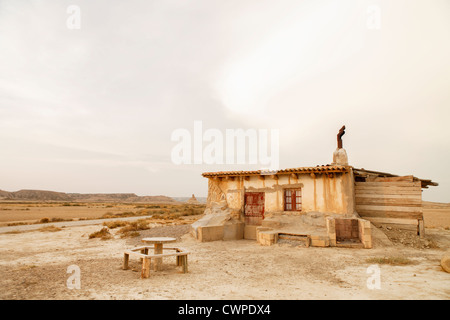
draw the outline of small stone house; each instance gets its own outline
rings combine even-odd
[[[192,225],[191,232],[199,241],[253,239],[264,245],[271,245],[281,239],[297,241],[308,246],[339,246],[372,248],[371,223],[386,223],[400,225],[415,225],[420,235],[424,235],[421,189],[437,183],[412,176],[399,176],[387,173],[354,168],[348,164],[346,151],[342,147],[343,128],[338,135],[338,147],[334,153],[332,164],[313,167],[301,167],[271,171],[232,171],[206,172],[202,174],[208,181],[208,189],[207,206],[204,217]]]

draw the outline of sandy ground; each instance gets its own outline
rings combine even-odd
[[[440,203],[423,201],[423,206],[424,222],[426,227],[433,228],[445,228],[450,229],[450,203]]]
[[[33,231],[15,234],[0,234],[0,299],[309,299],[450,299],[450,274],[443,271],[440,266],[440,259],[450,246],[450,231],[442,229],[427,229],[427,236],[433,239],[440,248],[420,249],[397,244],[366,249],[296,247],[288,243],[265,247],[251,240],[223,241],[199,243],[188,234],[189,225],[162,226],[155,224],[151,229],[142,231],[139,238],[122,239],[117,235],[112,240],[88,239],[89,234],[99,230],[101,226],[68,227],[56,232]],[[130,270],[122,270],[123,251],[141,243],[140,239],[147,236],[173,236],[178,238],[176,245],[189,250],[189,272],[185,275],[175,264],[175,258],[165,258],[163,271],[152,272],[149,279],[140,279],[140,263],[138,258],[130,258]],[[392,257],[409,257],[414,263],[404,266],[379,265],[381,289],[369,289],[366,282],[374,274],[366,272],[371,264],[365,260],[374,257]],[[66,271],[71,264],[80,267],[81,289],[69,289],[66,282],[71,275]]]

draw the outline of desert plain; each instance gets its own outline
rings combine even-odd
[[[413,230],[404,230],[391,226],[373,226],[375,238],[372,249],[302,247],[295,243],[283,240],[272,246],[262,246],[253,240],[198,242],[189,233],[190,224],[201,217],[205,205],[113,203],[17,202],[6,201],[0,204],[0,300],[65,299],[69,300],[102,299],[128,300],[133,299],[229,299],[233,300],[250,299],[274,300],[285,299],[433,299],[450,300],[450,273],[446,273],[440,265],[441,258],[450,251],[450,204],[424,202],[425,239],[419,239]],[[175,245],[189,250],[188,273],[184,273],[176,266],[174,257],[164,258],[162,271],[150,271],[150,278],[141,279],[141,264],[138,258],[131,257],[128,270],[122,269],[124,251],[142,244],[141,239],[153,236],[176,237]],[[79,267],[79,288],[70,287],[71,266]],[[371,286],[374,267],[379,269],[379,287]],[[78,225],[73,222],[102,218],[93,224]],[[125,222],[126,217],[135,217],[135,222]]]

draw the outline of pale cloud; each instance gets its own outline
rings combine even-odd
[[[300,2],[288,13],[284,19],[275,24],[271,32],[252,48],[246,47],[246,52],[224,65],[221,78],[218,79],[218,90],[222,100],[227,108],[234,112],[264,118],[264,115],[270,114],[269,105],[269,100],[274,98],[286,89],[309,79],[316,77],[346,60],[362,49],[365,31],[360,24],[360,20],[355,12],[361,11],[364,6],[358,5],[351,10],[334,1],[322,1],[306,6]],[[298,108],[286,107],[295,112]]]
[[[252,166],[174,165],[169,157],[175,144],[170,138],[173,131],[179,128],[193,130],[194,121],[201,120],[206,129],[280,129],[280,167],[292,167],[330,163],[335,146],[336,132],[344,123],[348,129],[343,142],[353,166],[402,174],[412,174],[439,182],[440,186],[423,192],[425,198],[449,202],[450,176],[439,167],[450,160],[448,144],[450,131],[446,122],[450,115],[448,86],[450,74],[450,6],[448,1],[376,1],[381,9],[381,29],[372,31],[367,28],[367,8],[374,1],[308,1],[288,0],[208,1],[204,0],[110,1],[105,0],[49,1],[21,1],[5,0],[0,2],[0,137],[2,180],[0,189],[41,188],[73,192],[134,192],[139,194],[206,195],[207,183],[201,176],[202,171],[245,169]],[[81,12],[81,29],[72,31],[66,27],[68,5],[79,5]]]

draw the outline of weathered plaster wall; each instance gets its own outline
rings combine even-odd
[[[353,215],[355,210],[353,174],[351,170],[347,173],[317,174],[299,174],[295,176],[289,174],[274,176],[251,176],[246,179],[242,176],[233,179],[229,178],[209,178],[209,186],[208,201],[216,201],[222,198],[227,200],[228,207],[243,212],[244,206],[243,200],[245,192],[265,192],[265,215],[272,214],[300,214],[295,212],[287,212],[283,211],[283,196],[285,188],[302,188],[302,213],[314,212],[335,213],[349,215]]]

